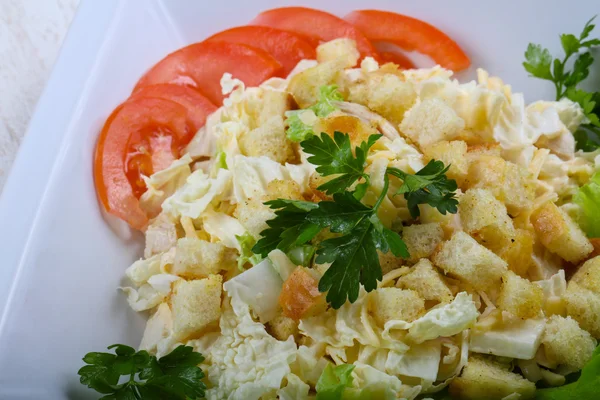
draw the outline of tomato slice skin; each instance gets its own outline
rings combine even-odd
[[[315,46],[300,36],[290,32],[264,26],[239,26],[217,33],[204,41],[218,41],[243,44],[263,50],[275,58],[282,66],[282,75],[286,77],[301,59],[316,59]]]
[[[129,101],[134,101],[141,98],[160,98],[173,101],[185,107],[188,112],[188,118],[192,125],[193,131],[190,132],[189,138],[182,138],[182,145],[189,143],[193,136],[205,123],[207,117],[218,109],[212,102],[197,90],[187,86],[171,84],[157,84],[144,87],[137,91],[130,97]]]
[[[414,69],[415,67],[414,63],[405,55],[399,52],[383,51],[382,53],[380,50],[379,55],[380,63],[383,64],[390,62],[397,64],[400,67],[404,69]]]
[[[116,108],[107,120],[101,132],[96,146],[94,164],[94,178],[97,194],[106,211],[126,221],[134,228],[142,230],[146,227],[149,217],[141,208],[138,199],[144,189],[132,182],[132,173],[139,177],[140,172],[146,175],[153,174],[151,149],[141,148],[163,134],[167,133],[171,135],[172,145],[189,136],[190,124],[188,118],[188,112],[185,107],[170,100],[155,98],[140,98],[128,101]]]
[[[358,10],[352,12],[344,17],[347,22],[351,23],[373,41],[380,41],[391,42],[408,51],[416,50],[431,57],[436,62],[445,68],[456,71],[464,70],[470,66],[470,61],[468,57],[455,41],[438,29],[423,21],[396,13],[374,10]]]
[[[220,106],[224,97],[221,91],[220,80],[225,72],[229,72],[236,78],[241,80],[248,86],[257,86],[265,80],[275,75],[281,71],[281,65],[265,51],[242,44],[210,41],[193,44],[178,50],[168,55],[147,72],[138,82],[135,88],[134,93],[144,87],[151,85],[163,83],[172,83],[194,87],[207,97],[213,104]]]
[[[309,8],[301,7],[283,7],[265,11],[259,14],[255,19],[250,22],[251,25],[269,26],[275,28],[292,32],[312,39],[318,42],[326,42],[337,38],[344,37],[352,39],[356,41],[358,49],[362,57],[370,56],[376,58],[378,53],[371,43],[360,30],[338,17],[326,12]]]

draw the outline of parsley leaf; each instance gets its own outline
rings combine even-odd
[[[309,259],[312,259],[312,251],[316,248],[316,262],[331,264],[317,285],[320,292],[327,292],[326,299],[335,309],[339,308],[348,300],[353,303],[358,297],[361,285],[368,291],[374,290],[382,277],[382,271],[377,251],[386,253],[390,251],[397,257],[409,258],[408,249],[398,233],[386,228],[377,216],[377,211],[387,195],[389,187],[389,174],[399,177],[404,182],[399,190],[408,200],[410,211],[418,215],[418,204],[428,203],[442,212],[456,213],[458,203],[455,198],[456,182],[446,178],[447,168],[439,161],[433,160],[415,175],[408,174],[391,167],[384,176],[384,186],[375,203],[371,206],[360,201],[369,184],[368,177],[364,170],[368,151],[380,136],[375,134],[352,151],[349,136],[336,131],[333,139],[324,132],[320,137],[314,136],[301,143],[303,150],[312,155],[307,159],[318,166],[316,171],[325,176],[339,175],[319,188],[332,195],[332,199],[315,203],[303,201],[278,199],[264,203],[275,210],[275,217],[267,222],[268,228],[261,232],[261,238],[252,249],[254,253],[266,256],[274,249],[288,250],[297,249],[311,241],[321,230],[328,229],[337,236],[311,245]],[[347,190],[360,179],[366,180],[353,191]]]
[[[337,109],[333,102],[344,100],[336,85],[326,85],[319,88],[319,101],[306,109],[286,112],[286,124],[288,127],[286,131],[288,139],[295,142],[300,142],[309,138],[315,134],[311,124],[307,124],[300,115],[308,110],[315,114],[311,118],[320,117],[325,117]]]
[[[304,151],[311,155],[307,160],[311,163],[318,166],[315,170],[323,176],[340,175],[316,188],[323,191],[329,195],[342,192],[346,190],[358,180],[364,178],[368,186],[369,179],[368,175],[364,172],[367,155],[369,150],[382,135],[371,135],[366,142],[362,142],[361,145],[356,147],[353,155],[349,135],[335,131],[333,139],[327,133],[322,133],[321,136],[314,136],[302,142],[301,145]],[[366,191],[366,187],[362,187],[358,189]]]
[[[128,346],[118,344],[107,347],[114,350],[116,354],[95,352],[86,354],[83,360],[87,364],[78,371],[81,383],[98,392],[106,395],[101,399],[156,399],[175,400],[200,399],[204,398],[206,386],[202,381],[205,373],[197,366],[205,359],[202,355],[193,351],[192,347],[180,345],[169,354],[158,359],[154,356],[150,356],[146,351],[138,351]],[[119,384],[120,376],[128,376],[129,380]]]
[[[572,34],[564,34],[560,36],[562,47],[565,53],[564,59],[553,59],[549,51],[536,44],[529,44],[525,54],[526,60],[523,64],[526,70],[534,77],[551,81],[554,83],[556,91],[556,101],[565,97],[580,104],[589,123],[581,126],[574,134],[576,141],[576,149],[586,151],[592,151],[600,147],[600,126],[599,111],[600,93],[587,93],[576,86],[587,78],[594,59],[590,51],[592,47],[600,45],[600,39],[594,39],[586,40],[595,27],[593,23],[595,16],[588,21],[579,37]],[[572,57],[576,57],[571,70],[566,69],[567,63]]]
[[[457,212],[458,201],[455,197],[455,192],[457,188],[456,180],[446,178],[446,173],[450,166],[445,167],[441,161],[431,160],[428,164],[414,175],[406,173],[396,168],[388,168],[387,173],[397,177],[403,181],[402,185],[398,190],[396,194],[403,194],[408,203],[408,208],[413,218],[419,217],[420,213],[418,206],[420,204],[428,204],[433,207],[437,208],[440,213],[444,214]]]
[[[318,204],[310,202],[292,200],[278,199],[264,203],[275,210],[275,218],[267,221],[268,228],[261,232],[262,237],[252,248],[252,253],[259,254],[263,257],[267,257],[272,250],[279,249],[285,252],[293,248],[304,244],[311,240],[321,231],[321,227],[310,222],[307,219],[308,212],[318,207]]]
[[[310,221],[323,227],[328,227],[333,233],[340,233],[344,235],[322,241],[317,252],[316,263],[332,263],[320,280],[318,287],[320,292],[327,292],[326,300],[337,310],[348,300],[353,303],[358,297],[361,283],[367,291],[373,291],[377,286],[377,281],[382,280],[382,271],[379,261],[377,250],[386,253],[391,250],[394,255],[398,257],[408,258],[409,254],[406,246],[398,234],[384,227],[379,220],[376,213],[378,208],[387,192],[389,182],[386,174],[384,190],[373,208],[364,205],[349,192],[335,194],[332,202],[324,201],[319,204],[319,208],[313,211],[307,216]]]

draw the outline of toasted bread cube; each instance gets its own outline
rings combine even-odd
[[[350,68],[356,66],[360,57],[360,54],[356,47],[356,43],[354,40],[346,38],[338,38],[322,44],[318,46],[316,50],[317,56],[317,61],[320,63],[331,61],[342,62],[342,68]]]
[[[575,282],[571,281],[568,285],[565,297],[566,306],[567,310],[567,314],[577,321],[580,327],[592,334],[593,337],[600,338],[600,296],[589,290],[580,286]]]
[[[280,198],[286,199],[299,200],[303,199],[301,188],[295,181],[291,180],[283,180],[275,179],[267,184],[267,188],[266,191],[268,195],[264,196],[264,200],[272,200]]]
[[[295,339],[299,335],[298,322],[282,314],[280,314],[267,323],[268,330],[272,336],[279,340],[284,341],[288,339],[292,335]]]
[[[454,397],[466,400],[500,400],[514,393],[518,393],[521,397],[518,398],[524,400],[534,398],[536,387],[534,383],[529,381],[518,374],[510,372],[502,365],[478,356],[471,356],[467,364],[464,368],[460,376],[456,378],[450,383],[449,390],[450,394]]]
[[[221,243],[212,243],[198,238],[178,238],[175,254],[175,260],[171,272],[176,275],[188,278],[202,278],[212,274],[216,274],[223,270],[230,270],[235,264],[235,251],[226,247]]]
[[[593,247],[580,227],[561,209],[557,207],[554,203],[548,202],[543,206],[534,211],[531,217],[531,221],[536,233],[542,244],[552,252],[569,262],[576,263],[584,259],[593,251]]]
[[[466,233],[460,231],[455,233],[449,241],[443,243],[440,250],[433,257],[433,262],[447,273],[470,284],[478,290],[485,290],[499,284],[503,275],[507,269],[507,263],[488,249],[481,245],[474,239]]]
[[[243,153],[248,156],[255,157],[266,156],[282,164],[291,161],[295,158],[295,154],[292,142],[288,140],[285,132],[284,119],[280,116],[273,116],[262,125],[250,131],[245,135],[240,138],[240,147]]]
[[[370,298],[369,308],[376,321],[380,326],[384,326],[387,321],[392,320],[400,320],[408,322],[414,321],[425,313],[425,305],[424,300],[415,290],[406,290],[393,287],[386,287],[377,289],[369,294]]]
[[[173,292],[171,298],[173,322],[173,334],[177,339],[182,341],[197,338],[209,327],[218,323],[221,313],[222,275],[211,275],[207,278],[189,281],[181,280],[175,282]]]
[[[427,258],[431,256],[436,248],[444,239],[444,232],[440,223],[431,223],[427,224],[416,224],[409,226],[403,228],[402,237],[407,246],[410,256],[409,261],[416,262],[422,258]]]
[[[454,110],[443,101],[436,98],[431,98],[423,101],[417,104],[407,111],[400,126],[400,131],[423,149],[428,146],[443,140],[451,140],[456,137],[458,133],[464,129],[465,123],[463,119],[458,116]]]
[[[335,115],[333,114],[324,118],[320,118],[315,124],[313,128],[314,132],[324,132],[333,137],[335,131],[346,133],[349,135],[353,148],[368,140],[370,135],[378,134],[377,129],[359,118],[351,115]]]
[[[316,103],[319,98],[319,91],[321,86],[332,84],[336,79],[336,77],[344,67],[344,64],[334,60],[321,63],[313,67],[307,69],[293,76],[288,85],[288,90],[293,96],[296,102],[301,109],[306,108]]]
[[[581,286],[592,291],[598,295],[600,295],[600,255],[585,262],[572,277],[571,281],[576,283]]]
[[[580,370],[591,359],[596,346],[596,342],[588,332],[580,328],[578,323],[570,317],[565,318],[558,315],[553,315],[548,319],[545,332],[542,341],[548,361],[555,365],[564,365],[575,370]]]
[[[404,81],[394,74],[388,73],[383,74],[379,73],[372,73],[365,84],[355,86],[349,90],[348,99],[349,101],[365,105],[372,110],[395,124],[401,123],[405,113],[414,103],[416,99],[416,93],[412,85]]]
[[[521,277],[526,277],[527,272],[532,264],[532,259],[534,240],[534,236],[532,232],[522,229],[516,229],[514,238],[495,253],[508,263],[508,268]]]
[[[511,271],[508,271],[503,277],[501,290],[497,302],[499,308],[509,312],[518,317],[524,319],[534,318],[540,315],[542,309],[543,299],[543,292],[541,288],[528,280],[520,277]]]
[[[436,270],[428,259],[421,259],[418,263],[413,266],[408,274],[401,277],[397,281],[396,286],[405,289],[410,289],[416,291],[423,299],[428,300],[437,301],[441,303],[449,303],[454,299],[451,291],[444,280],[441,274]]]
[[[248,121],[248,125],[250,129],[255,129],[267,123],[272,118],[275,116],[284,117],[286,111],[293,109],[296,105],[292,96],[289,92],[263,88],[260,89],[254,101],[246,103],[247,111],[250,117]]]
[[[459,216],[456,214],[447,213],[442,215],[437,208],[433,207],[428,204],[419,204],[420,216],[420,222],[423,224],[435,223],[439,223],[443,230],[446,237],[450,237],[454,232],[458,230],[462,230]]]
[[[319,291],[318,286],[319,279],[313,270],[300,266],[298,266],[290,275],[283,284],[282,290],[279,297],[279,302],[283,311],[283,315],[296,321],[319,313],[325,310],[326,306],[325,295]]]
[[[467,158],[472,161],[483,155],[501,157],[502,151],[501,146],[497,143],[483,143],[485,144],[469,145],[468,149]]]
[[[236,217],[248,232],[254,237],[258,239],[262,231],[268,228],[267,221],[274,218],[275,214],[273,210],[269,208],[269,206],[263,204],[263,200],[254,198],[243,202],[238,203],[234,212],[234,217]]]
[[[505,204],[510,214],[514,216],[525,210],[531,208],[535,194],[535,187],[530,174],[527,170],[513,163],[506,161],[500,157],[487,155],[481,155],[469,164],[469,173],[464,185],[469,188],[484,188],[490,190],[496,198]]]
[[[458,185],[462,186],[468,174],[468,169],[469,167],[467,157],[467,146],[466,142],[457,140],[453,141],[446,141],[444,140],[427,146],[423,149],[424,159],[425,163],[426,163],[433,159],[442,161],[446,166],[450,165],[450,167],[446,174],[448,178],[456,180]]]
[[[385,253],[378,251],[378,255],[380,266],[381,264],[382,272],[384,275],[389,272],[395,269],[402,267],[404,263],[403,259],[394,255],[389,251]]]
[[[477,239],[481,243],[493,250],[498,249],[509,244],[515,235],[515,231],[512,220],[508,215],[505,205],[495,198],[493,194],[488,190],[484,189],[469,189],[460,197],[459,204],[459,213],[464,230]]]

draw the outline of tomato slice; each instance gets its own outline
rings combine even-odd
[[[384,64],[389,62],[397,64],[400,68],[407,69],[411,69],[415,68],[414,63],[405,55],[401,53],[397,52],[380,51],[379,54],[380,64]]]
[[[188,118],[188,112],[185,107],[173,101],[159,98],[148,98],[144,97],[127,101],[116,109],[107,120],[100,134],[96,148],[94,166],[94,175],[97,195],[108,212],[126,221],[133,227],[141,230],[148,224],[148,216],[141,208],[138,199],[147,188],[140,175],[148,176],[174,159],[174,155],[178,153],[186,139],[190,137],[191,124]]]
[[[444,67],[458,72],[469,67],[471,61],[457,43],[440,30],[425,22],[414,18],[391,12],[372,10],[357,10],[347,15],[344,19],[360,30],[372,41],[384,41],[393,43],[408,51],[416,50],[431,57],[437,63]]]
[[[173,52],[160,61],[139,80],[133,92],[147,86],[162,83],[173,83],[195,87],[211,101],[216,105],[221,105],[224,97],[221,92],[220,80],[224,73],[229,72],[236,78],[240,79],[248,86],[256,86],[281,71],[281,66],[276,60],[263,50],[236,43],[216,42],[211,41],[193,44]]]
[[[284,7],[265,11],[259,14],[250,24],[255,25],[268,26],[296,33],[320,42],[324,42],[338,38],[343,37],[349,38],[355,40],[362,57],[370,56],[377,57],[377,52],[366,36],[352,25],[336,16],[325,12],[309,8],[299,7]]]
[[[264,50],[276,59],[283,66],[282,75],[286,77],[301,59],[316,59],[316,54],[314,46],[306,40],[299,36],[289,32],[269,27],[261,26],[243,26],[241,27],[235,27],[218,33],[205,40],[208,41],[218,41],[243,44]]]
[[[141,88],[130,97],[130,101],[142,98],[160,98],[173,101],[185,107],[188,112],[188,119],[192,124],[193,130],[190,131],[191,136],[182,139],[182,144],[185,145],[191,140],[193,136],[205,123],[207,117],[218,109],[215,105],[197,90],[190,87],[172,84],[158,84]]]

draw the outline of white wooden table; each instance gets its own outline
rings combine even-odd
[[[72,19],[79,0],[0,0],[0,194],[6,179],[29,120],[34,110],[36,102],[42,91],[69,25]],[[36,166],[32,166],[33,172]]]

